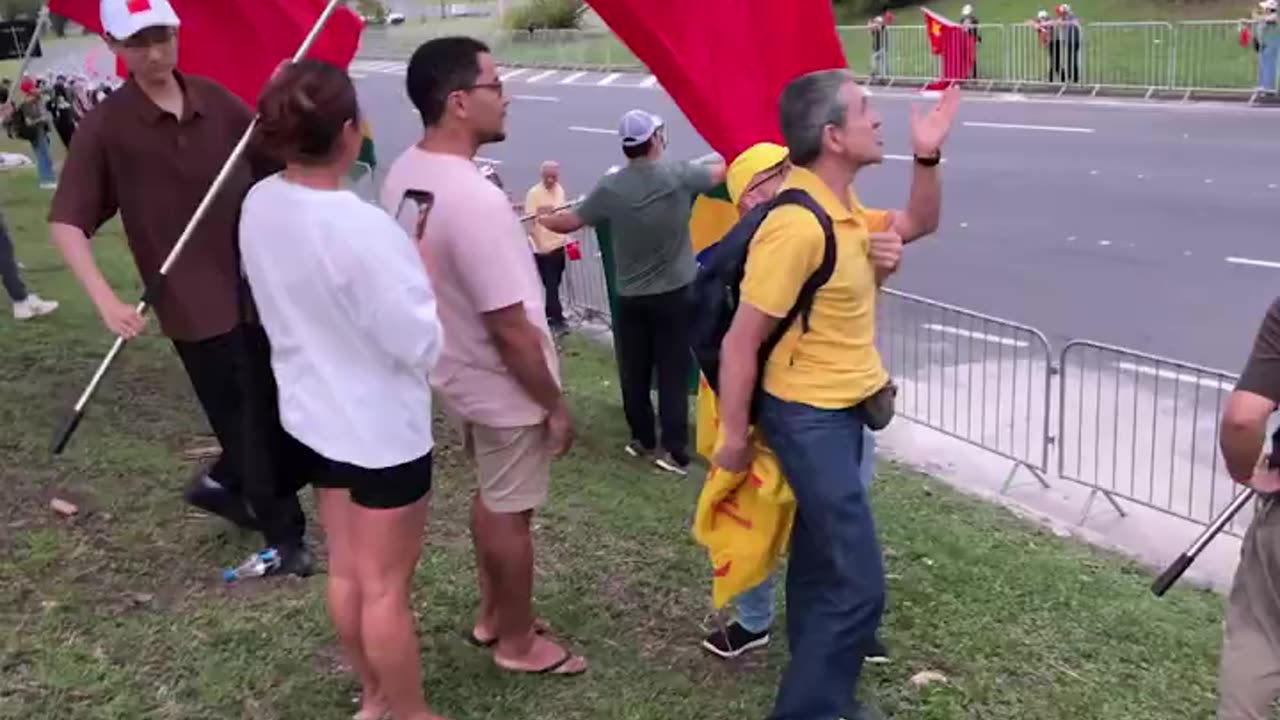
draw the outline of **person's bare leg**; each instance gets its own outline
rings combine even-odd
[[[476,503],[478,549],[484,554],[486,567],[490,568],[492,586],[501,590],[495,595],[498,641],[495,651],[495,662],[505,669],[519,671],[534,671],[549,667],[564,658],[566,651],[554,642],[537,635],[532,608],[533,570],[533,548],[531,532],[532,511],[517,513],[498,513],[491,511],[481,503]],[[558,668],[557,673],[579,673],[586,669],[586,660],[580,657],[573,657]]]
[[[412,577],[419,557],[429,504],[428,495],[412,505],[395,509],[369,509],[354,505],[352,528],[359,540],[358,556],[361,599],[361,631],[365,655],[378,679],[379,686],[390,707],[393,720],[438,720],[439,717],[428,712],[423,692],[419,646],[411,604]]]
[[[484,522],[483,509],[479,491],[475,490],[473,497],[471,516],[471,530],[473,542],[480,600],[472,636],[483,643],[497,636],[497,618],[492,571],[482,550],[481,537],[483,533],[481,526]]]
[[[319,518],[324,529],[328,558],[327,598],[330,615],[346,660],[362,684],[362,699],[359,717],[376,720],[386,713],[388,706],[378,687],[377,679],[364,653],[361,635],[361,595],[356,565],[350,516],[353,507],[346,489],[317,489],[315,493]]]

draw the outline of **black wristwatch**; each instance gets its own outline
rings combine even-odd
[[[914,162],[923,167],[935,167],[940,164],[942,157],[941,149],[933,157],[924,157],[917,155],[914,156]]]

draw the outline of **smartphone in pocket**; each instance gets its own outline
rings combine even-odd
[[[407,189],[404,194],[396,212],[396,221],[409,232],[416,244],[422,239],[425,233],[426,223],[434,204],[434,194],[429,191],[417,189]]]

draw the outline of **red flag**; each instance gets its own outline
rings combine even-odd
[[[778,118],[778,100],[787,82],[809,71],[848,67],[837,32],[830,0],[697,0],[587,0],[613,31],[648,66],[698,131],[717,152],[730,159],[759,141],[782,141]]]
[[[218,82],[252,106],[256,104],[261,89],[282,60],[289,58],[295,53],[328,3],[323,0],[170,0],[182,23],[179,35],[179,69],[186,73],[205,76]],[[331,17],[308,55],[347,69],[357,50],[364,22],[347,7],[339,7]],[[99,17],[100,0],[50,0],[49,10],[82,25],[93,32],[103,32]],[[144,11],[150,0],[128,0],[127,8],[132,12]],[[121,63],[116,68],[123,77],[126,73]]]
[[[942,67],[941,80],[946,81],[971,78],[976,56],[976,38],[959,25],[934,12],[922,8],[926,21],[926,31],[929,37],[932,54],[942,56]]]
[[[1248,25],[1243,25],[1240,30],[1239,41],[1241,47],[1246,49],[1250,47],[1251,39],[1251,29]]]

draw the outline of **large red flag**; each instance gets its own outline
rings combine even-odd
[[[976,38],[963,27],[927,9],[922,8],[926,21],[926,31],[929,37],[932,54],[942,56],[941,78],[945,86],[949,81],[970,79],[976,58]]]
[[[651,70],[699,132],[717,152],[730,159],[751,145],[766,140],[781,142],[777,105],[784,86],[798,75],[815,70],[847,67],[829,0],[587,0],[611,29]]]
[[[208,77],[218,82],[252,106],[256,104],[261,89],[281,61],[293,56],[327,4],[326,0],[170,0],[182,23],[179,38],[179,67],[183,72]],[[347,69],[356,52],[364,22],[347,7],[339,7],[331,17],[308,55]],[[94,32],[103,32],[99,17],[100,0],[49,0],[50,11],[80,24]]]

